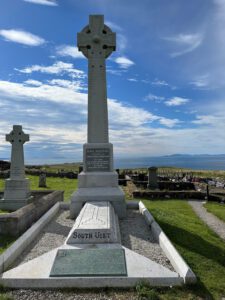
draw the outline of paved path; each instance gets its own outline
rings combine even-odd
[[[214,215],[208,212],[207,211],[205,207],[203,206],[203,202],[197,201],[188,201],[188,202],[192,207],[195,212],[208,226],[224,240],[225,240],[225,223],[219,219]]]

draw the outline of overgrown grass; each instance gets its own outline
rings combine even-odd
[[[223,221],[225,222],[225,204],[216,203],[212,202],[207,202],[204,206],[207,210],[209,212],[213,214]]]
[[[187,202],[178,200],[160,201],[153,201],[145,200],[144,202],[146,206],[151,212],[157,221],[180,253],[195,273],[198,279],[198,283],[194,286],[163,290],[159,291],[161,299],[199,299],[196,297],[202,297],[202,299],[220,299],[225,296],[225,243],[200,220],[193,211]]]

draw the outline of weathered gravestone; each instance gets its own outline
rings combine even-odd
[[[158,187],[157,171],[157,167],[151,167],[149,168],[148,169],[148,183],[147,187],[150,189],[157,189]]]
[[[74,218],[78,215],[84,203],[92,201],[110,201],[119,217],[124,217],[126,214],[125,196],[122,190],[118,185],[118,175],[113,168],[113,145],[109,143],[108,128],[107,94],[106,83],[106,72],[105,61],[116,48],[116,34],[112,32],[110,28],[104,24],[104,16],[100,15],[91,15],[89,21],[89,25],[84,28],[77,36],[78,48],[88,59],[88,141],[83,148],[83,170],[78,177],[78,190],[72,196],[70,209],[71,217]]]
[[[26,205],[32,198],[30,192],[30,186],[29,179],[25,178],[24,156],[23,145],[25,142],[29,141],[29,135],[24,133],[21,125],[13,125],[13,129],[10,133],[6,135],[6,141],[10,142],[12,145],[11,157],[10,178],[5,180],[5,185],[4,198],[0,202],[0,208],[4,210],[14,211]]]
[[[45,173],[41,173],[39,176],[39,187],[43,187],[46,188],[47,187],[46,182],[46,174]]]

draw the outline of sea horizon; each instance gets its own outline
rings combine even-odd
[[[174,154],[172,155],[159,156],[139,157],[129,157],[131,158],[115,157],[114,160],[114,169],[120,169],[147,168],[151,166],[162,167],[168,167],[185,168],[197,170],[225,170],[225,154],[214,155],[204,154],[195,155],[179,154]],[[74,161],[70,160],[70,161],[60,157],[60,158],[44,158],[30,159],[26,160],[26,165],[46,165],[57,164],[78,163],[82,161],[80,160]],[[4,160],[8,161],[9,159],[4,158],[0,158],[0,160]]]

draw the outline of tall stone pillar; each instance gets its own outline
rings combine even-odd
[[[31,199],[29,184],[29,179],[25,178],[24,153],[23,148],[23,144],[29,140],[29,135],[24,133],[21,125],[13,125],[13,129],[10,133],[6,135],[6,141],[10,142],[12,145],[11,157],[10,178],[6,179],[5,183],[4,198],[0,202],[0,209],[5,210],[14,211],[26,205]]]
[[[113,164],[113,145],[109,143],[108,126],[107,92],[106,83],[106,71],[105,60],[116,48],[116,34],[112,32],[110,28],[104,24],[104,17],[101,15],[90,15],[89,19],[89,23],[77,36],[77,42],[78,48],[88,60],[88,123],[87,142],[83,148],[83,163],[84,169],[78,176],[78,190],[72,195],[70,212],[72,218],[76,217],[79,213],[84,203],[92,201],[110,201],[119,217],[124,217],[126,213],[126,209],[125,196],[122,190],[118,185],[118,174],[114,171]]]

